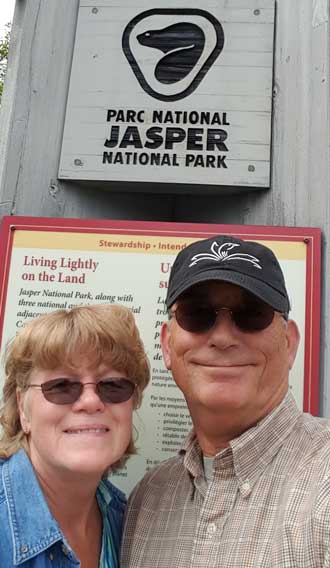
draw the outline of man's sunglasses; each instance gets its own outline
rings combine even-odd
[[[255,301],[235,308],[219,307],[215,307],[211,305],[199,303],[195,300],[179,302],[175,310],[171,311],[170,316],[174,316],[179,326],[186,331],[194,333],[200,333],[208,331],[213,327],[217,320],[219,313],[224,310],[230,312],[232,320],[238,329],[244,332],[256,332],[266,329],[272,322],[274,318],[275,310],[269,305],[263,302]],[[281,314],[286,320],[287,314]]]
[[[97,393],[102,402],[116,404],[128,401],[132,396],[136,386],[134,382],[126,378],[115,378],[109,378],[101,380],[96,383],[83,383],[79,381],[75,381],[65,378],[59,378],[47,381],[41,384],[30,384],[26,387],[40,388],[46,400],[52,403],[60,405],[71,404],[75,403],[80,397],[86,384],[94,384]]]

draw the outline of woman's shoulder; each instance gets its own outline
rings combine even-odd
[[[5,461],[4,459],[0,459],[0,504],[4,501],[5,497],[4,486],[3,481],[3,477],[2,472]]]
[[[122,491],[106,478],[103,478],[100,483],[98,489],[108,504],[109,504],[111,500],[113,506],[113,503],[117,503],[120,508],[124,509],[126,505],[126,496]]]
[[[5,501],[6,496],[5,491],[5,486],[6,470],[10,461],[13,458],[0,458],[0,504],[4,501]]]

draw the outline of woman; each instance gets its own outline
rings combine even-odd
[[[117,567],[125,499],[123,494],[106,479],[109,468],[117,467],[134,449],[132,437],[132,411],[139,406],[142,392],[149,380],[149,365],[131,310],[117,305],[96,305],[57,311],[35,319],[16,336],[7,350],[5,367],[6,377],[0,420],[3,430],[0,444],[0,567],[9,568],[22,564],[25,568],[67,567],[98,568]]]

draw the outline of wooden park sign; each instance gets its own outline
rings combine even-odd
[[[274,20],[274,0],[205,1],[202,7],[198,1],[183,2],[157,0],[151,3],[145,0],[129,1],[99,0],[92,4],[86,0],[81,0],[80,4],[59,173],[59,178],[87,180],[109,180],[222,186],[269,187],[270,168],[271,116]]]

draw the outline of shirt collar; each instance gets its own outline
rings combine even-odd
[[[214,460],[214,471],[232,468],[237,479],[240,491],[243,496],[248,496],[254,484],[269,464],[274,458],[300,418],[302,414],[299,410],[292,395],[288,393],[279,406],[258,423],[238,437],[231,441],[229,447],[218,454]],[[193,430],[189,435],[181,451],[184,456],[184,464],[193,477],[203,476],[202,453],[196,437]]]
[[[248,492],[248,486],[252,487],[257,480],[277,454],[288,436],[292,431],[302,414],[299,410],[291,393],[288,393],[282,402],[268,415],[253,427],[245,432],[239,437],[233,440],[230,444],[233,453],[234,467],[239,484],[242,493]]]

